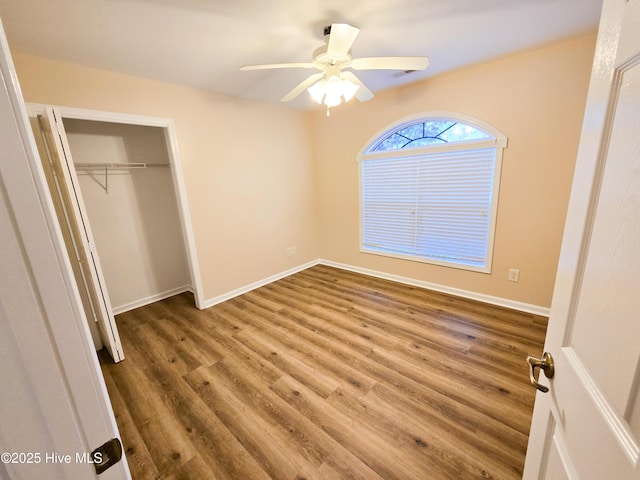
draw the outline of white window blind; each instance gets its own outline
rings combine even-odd
[[[362,250],[374,253],[384,253],[459,264],[482,268],[486,267],[490,237],[492,202],[496,156],[496,146],[445,151],[437,151],[414,156],[406,156],[407,152],[398,151],[399,157],[362,159],[361,164],[362,210]]]

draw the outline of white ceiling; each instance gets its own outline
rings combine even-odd
[[[233,96],[274,103],[312,72],[306,69],[239,72],[239,66],[247,64],[310,61],[313,50],[322,44],[322,26],[336,22],[352,24],[362,29],[352,48],[354,57],[383,56],[428,56],[432,63],[425,71],[406,74],[395,71],[360,71],[357,76],[374,92],[517,51],[592,31],[597,28],[602,0],[0,0],[0,13],[12,50],[210,90]],[[312,107],[307,95],[302,95],[289,106],[300,108]]]

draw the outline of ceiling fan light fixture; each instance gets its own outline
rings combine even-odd
[[[330,108],[341,104],[343,99],[347,102],[352,99],[360,86],[348,80],[343,79],[336,75],[333,75],[316,83],[307,89],[312,99],[319,104],[323,104]]]
[[[342,80],[337,76],[331,76],[326,82],[324,86],[325,93],[324,100],[324,104],[328,107],[333,107],[339,105],[342,101]]]
[[[346,102],[350,101],[358,90],[360,86],[348,80],[342,79],[342,94]]]
[[[325,81],[324,79],[317,82],[307,89],[312,99],[319,104],[322,104],[323,99],[325,95],[325,91],[324,87]]]
[[[324,98],[324,104],[328,107],[334,107],[339,105],[342,103],[342,99],[340,95],[333,94],[331,93],[327,93]]]

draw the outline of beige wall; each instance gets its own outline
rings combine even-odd
[[[452,72],[432,79],[380,94],[366,104],[353,103],[334,109],[329,119],[321,112],[309,113],[309,127],[314,134],[313,151],[316,156],[316,174],[322,257],[333,261],[460,289],[545,307],[550,305],[565,216],[595,43],[595,35],[589,35]],[[506,135],[509,143],[504,151],[492,274],[486,274],[401,260],[359,252],[359,202],[357,153],[370,141],[375,133],[404,117],[428,111],[457,112],[475,117],[492,125]],[[521,270],[519,283],[507,282],[508,268]]]
[[[53,61],[13,52],[13,56],[25,101],[174,119],[202,279],[205,299],[211,299],[317,258],[319,254],[317,238],[311,158],[306,129],[299,113],[276,106],[264,105],[186,87]],[[297,245],[297,255],[287,257],[285,248]]]
[[[352,103],[335,109],[328,119],[321,110],[303,113],[218,95],[214,93],[17,54],[14,59],[26,101],[172,118],[175,122],[206,298],[213,298],[319,257],[324,259],[548,308],[550,303],[596,36],[589,35],[452,72],[432,79],[380,94],[365,104]],[[492,275],[359,253],[358,173],[356,155],[375,133],[403,117],[429,111],[459,112],[483,120],[504,133],[510,141],[504,155]],[[508,268],[521,269],[520,283],[507,282]],[[286,258],[286,246],[297,245],[297,255]]]

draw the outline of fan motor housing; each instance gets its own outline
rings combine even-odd
[[[345,66],[351,63],[351,49],[346,54],[340,55],[332,55],[327,53],[328,46],[326,44],[319,47],[313,52],[313,59],[314,63],[321,65],[332,66]]]

